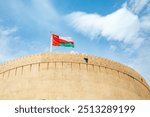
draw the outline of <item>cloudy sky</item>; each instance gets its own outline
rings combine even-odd
[[[50,44],[50,31],[61,36],[71,36],[75,43],[75,48],[53,47],[53,52],[72,52],[83,53],[96,56],[101,56],[127,65],[133,68],[141,74],[147,81],[150,84],[150,20],[150,0],[84,0],[32,0],[28,1],[22,0],[0,0],[0,64],[8,60],[25,55],[45,52],[49,52]]]

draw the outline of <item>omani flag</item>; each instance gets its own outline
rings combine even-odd
[[[52,45],[55,46],[60,46],[69,47],[73,47],[74,49],[74,43],[71,37],[63,37],[53,34],[52,35]]]

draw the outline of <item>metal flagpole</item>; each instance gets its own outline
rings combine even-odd
[[[50,46],[50,52],[52,52],[52,45],[53,47],[52,43],[53,39],[52,38],[52,32],[50,32],[51,36],[51,40],[49,41],[51,41]]]

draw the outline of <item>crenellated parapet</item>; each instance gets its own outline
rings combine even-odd
[[[76,53],[43,53],[39,54],[31,55],[12,60],[0,65],[0,99],[150,99],[150,90],[149,86],[141,75],[131,68],[127,66],[114,61],[99,57]]]
[[[143,77],[134,70],[131,68],[127,66],[114,61],[99,57],[90,56],[90,55],[81,54],[75,53],[77,54],[69,53],[41,53],[43,54],[39,54],[31,55],[19,58],[12,60],[0,65],[0,73],[2,77],[4,73],[14,69],[21,68],[23,69],[24,66],[26,66],[30,65],[30,69],[32,69],[31,65],[32,66],[34,64],[39,64],[39,68],[40,67],[40,63],[46,63],[47,65],[50,63],[74,63],[78,64],[79,68],[75,68],[78,69],[84,69],[88,70],[92,65],[94,69],[94,66],[102,67],[109,70],[109,69],[117,72],[123,74],[127,75],[143,84],[144,85],[149,88],[148,84],[146,82]],[[85,68],[79,65],[81,64],[86,65]]]

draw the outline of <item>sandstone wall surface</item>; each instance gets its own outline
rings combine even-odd
[[[116,62],[107,59],[81,54],[56,53],[44,53],[42,54],[32,55],[19,58],[15,60],[9,61],[7,63],[0,65],[0,99],[150,99],[150,89],[148,85],[142,76],[132,69],[131,68]]]

